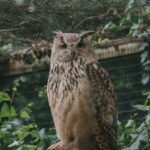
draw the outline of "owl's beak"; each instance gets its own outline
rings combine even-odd
[[[74,57],[76,53],[75,50],[76,49],[71,49],[70,52],[71,56]]]
[[[70,56],[71,58],[73,56],[74,50],[75,49],[69,48],[68,49],[68,53]]]
[[[75,55],[76,47],[73,45],[72,45],[68,47],[69,52],[72,57]]]

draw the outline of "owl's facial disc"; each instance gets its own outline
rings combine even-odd
[[[81,48],[86,44],[87,44],[88,40],[89,42],[94,32],[92,31],[87,31],[80,34],[76,33],[66,33],[58,32],[54,32],[56,41],[57,41],[57,45],[61,47],[62,48],[74,49],[78,48],[82,47]]]
[[[53,54],[58,58],[59,56],[59,60],[68,61],[78,57],[78,56],[83,54],[87,51],[89,46],[88,41],[89,41],[89,37],[92,37],[93,32],[91,31],[86,31],[88,32],[84,32],[80,34],[76,33],[69,33],[55,32],[54,47],[53,47],[54,49]]]
[[[72,50],[71,51],[77,48],[77,44],[80,42],[81,38],[79,34],[73,33],[64,33],[63,35],[63,39],[64,43],[66,43],[68,50]]]
[[[76,56],[77,52],[77,46],[81,39],[80,35],[79,34],[71,33],[63,33],[60,38],[61,38],[60,47],[62,50],[66,51],[67,55],[67,56],[74,57],[75,54]]]

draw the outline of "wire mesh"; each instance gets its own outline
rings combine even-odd
[[[119,117],[120,120],[126,120],[132,113],[132,115],[138,111],[133,108],[133,105],[138,104],[143,104],[145,99],[145,98],[142,94],[142,90],[143,92],[144,88],[141,82],[141,77],[142,67],[140,61],[140,53],[136,54],[127,56],[119,57],[103,60],[99,60],[99,61],[101,65],[102,66],[107,69],[114,83],[115,84],[118,101],[118,105]],[[47,97],[45,92],[43,97],[39,97],[39,92],[38,90],[47,84],[48,73],[48,69],[42,72],[34,73],[23,75],[24,77],[28,77],[27,85],[22,84],[19,90],[21,90],[19,92],[25,97],[26,101],[34,100],[35,104],[33,107],[34,114],[36,114],[34,117],[40,127],[49,127],[52,122],[51,123],[50,109],[49,107]],[[9,80],[9,79],[13,81],[17,78],[18,80],[18,77],[5,77],[7,78],[3,78],[3,82],[5,82]],[[133,59],[135,64],[131,64],[129,63],[133,61]],[[32,86],[37,87],[34,89],[28,87],[34,87]]]
[[[1,31],[4,29],[10,29],[18,37],[28,38],[36,40],[45,39],[50,39],[51,31],[56,30],[60,30],[67,31],[71,27],[74,22],[77,24],[79,19],[81,20],[92,15],[98,15],[102,13],[107,11],[107,9],[111,7],[124,10],[127,3],[127,0],[99,0],[99,2],[94,0],[90,1],[83,0],[82,2],[78,0],[72,2],[72,3],[68,0],[63,0],[62,3],[55,0],[28,0],[23,5],[20,1],[0,0],[0,25]],[[107,69],[115,85],[118,99],[118,103],[119,117],[122,120],[126,120],[133,113],[138,112],[131,105],[143,103],[145,99],[142,94],[143,89],[143,85],[141,83],[142,67],[140,61],[140,53],[137,54],[102,60],[98,60],[102,66]],[[14,105],[19,108],[18,103],[20,99],[24,99],[22,103],[26,103],[30,101],[34,101],[35,103],[33,107],[34,116],[33,117],[40,127],[49,127],[52,119],[50,115],[50,111],[47,98],[46,93],[39,93],[38,89],[46,85],[48,76],[48,70],[40,72],[35,72],[19,76],[10,77],[6,77],[0,80],[1,84],[4,89],[12,86],[15,82],[20,84],[19,92],[24,97],[20,97],[20,95],[16,95]],[[99,22],[96,22],[96,25],[90,24],[81,27],[76,31],[78,31],[84,28],[84,30],[96,29]],[[26,81],[21,80],[21,77],[28,77],[28,80]],[[2,36],[7,39],[9,35],[3,34]],[[2,44],[5,42],[3,40]],[[35,87],[34,89],[31,87]],[[36,7],[36,9],[33,8]]]

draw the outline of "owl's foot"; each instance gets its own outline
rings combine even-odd
[[[57,142],[59,143],[54,144],[47,148],[49,149],[46,150],[65,150],[62,144],[60,143],[62,142]]]

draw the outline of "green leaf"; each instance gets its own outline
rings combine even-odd
[[[37,127],[36,124],[32,123],[27,126],[29,129],[33,129]]]
[[[150,125],[150,114],[149,112],[145,119],[146,124],[149,125]]]
[[[7,146],[10,148],[15,146],[19,146],[20,145],[19,141],[15,141],[11,144]]]
[[[145,111],[149,111],[150,110],[150,106],[138,105],[134,105],[133,107],[139,110]]]
[[[131,120],[128,120],[127,124],[125,126],[126,128],[131,127],[133,127],[135,124],[133,119],[129,119]]]
[[[15,92],[16,94],[17,90],[17,87],[16,86],[12,88],[13,92]]]
[[[32,130],[31,134],[34,138],[38,138],[39,140],[39,135],[38,130]]]
[[[50,135],[50,139],[52,144],[54,144],[56,141],[58,139],[56,134],[52,134],[54,135]]]
[[[23,133],[19,134],[19,140],[20,142],[24,140],[30,133],[31,132],[21,132]]]
[[[9,107],[7,103],[4,103],[2,106],[0,116],[2,118],[11,116],[10,115],[10,111]]]
[[[43,140],[44,140],[46,136],[45,131],[45,129],[41,129],[39,132],[40,139]]]
[[[23,76],[21,76],[20,79],[20,81],[25,82],[26,82],[26,78]]]
[[[33,102],[31,102],[26,106],[31,107],[33,106]]]
[[[143,18],[138,18],[138,24],[143,24],[143,20],[144,22]]]
[[[44,149],[44,145],[40,144],[42,145],[40,147],[39,144],[37,150],[43,150]]]
[[[148,56],[148,51],[144,51],[141,55],[141,63],[143,63],[147,60]],[[142,47],[142,45],[140,49],[143,49],[145,48],[145,46]],[[144,48],[143,48],[143,47],[144,47]]]
[[[1,128],[0,131],[0,139],[4,138],[6,133],[7,132],[4,132]]]
[[[143,73],[141,83],[142,81],[143,85],[145,85],[149,82],[150,78],[150,74],[148,73]]]
[[[0,93],[0,102],[6,101],[10,101],[11,98],[10,97],[7,93],[1,92]]]
[[[11,106],[10,111],[11,116],[15,117],[16,115],[16,111],[13,106]]]
[[[126,12],[133,8],[134,5],[136,0],[129,0],[129,1],[126,7],[125,12]]]
[[[46,145],[44,141],[40,141],[42,142],[39,142],[37,146],[37,150],[43,150],[45,146]]]
[[[121,26],[131,23],[131,16],[129,14],[127,17],[123,17],[121,20],[120,25]]]
[[[20,119],[14,119],[11,123],[13,126],[18,128],[18,127],[22,126],[22,123]]]
[[[145,131],[142,132],[138,135],[137,133],[134,137],[134,139],[136,139],[129,147],[122,149],[125,150],[140,150],[139,147],[140,149],[141,141],[143,141],[147,140],[147,136],[148,137]]]
[[[30,117],[29,113],[26,111],[22,111],[21,113],[21,117],[25,119],[29,119]]]
[[[109,23],[105,25],[104,30],[112,30],[110,31],[114,30],[117,30],[118,28],[118,26],[112,22],[110,21]]]
[[[150,60],[148,60],[142,64],[144,65],[142,66],[147,66],[148,68],[148,64],[150,67]],[[149,70],[148,69],[148,71],[149,71]]]
[[[23,150],[23,146],[21,146],[23,145],[19,146],[16,150]]]
[[[143,51],[150,45],[147,43],[143,43],[140,47],[140,51]],[[148,53],[147,52],[149,51],[145,51],[147,53],[143,55],[149,56],[148,55]],[[143,53],[142,52],[142,54],[143,54]]]

